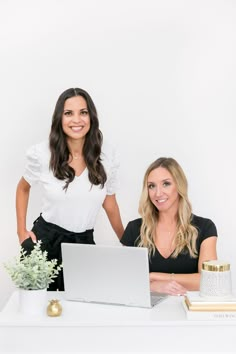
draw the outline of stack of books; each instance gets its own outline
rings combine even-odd
[[[212,298],[210,299],[200,296],[199,292],[195,291],[189,291],[183,298],[182,303],[186,312],[187,318],[190,320],[236,320],[236,295],[233,294],[224,298],[218,297]]]

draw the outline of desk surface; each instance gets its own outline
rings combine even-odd
[[[229,326],[236,326],[236,320],[227,321],[227,320],[212,321],[206,320],[191,321],[187,319],[182,304],[182,297],[170,296],[156,306],[150,309],[102,304],[88,303],[69,301],[65,300],[64,296],[64,292],[47,292],[48,300],[55,299],[59,299],[63,309],[61,316],[53,318],[46,315],[46,311],[42,311],[42,316],[21,314],[19,310],[18,297],[18,293],[16,290],[11,296],[9,300],[0,314],[0,326],[24,325],[29,326],[91,326],[97,325],[102,326],[106,325],[113,326],[170,326],[185,326],[208,325],[210,324],[215,326],[223,324]]]
[[[169,297],[152,309],[148,309],[100,304],[96,304],[66,301],[63,292],[47,292],[48,299],[60,299],[64,311],[60,317],[48,317],[45,313],[39,316],[22,315],[18,309],[18,293],[16,290],[12,295],[0,315],[0,342],[14,352],[11,339],[14,335],[15,340],[21,342],[22,352],[33,352],[29,341],[35,341],[39,331],[47,343],[55,335],[57,339],[57,346],[52,344],[46,347],[53,351],[58,346],[62,352],[69,352],[79,348],[85,351],[95,351],[112,352],[112,346],[116,345],[116,351],[134,351],[145,352],[157,350],[155,338],[158,342],[158,351],[181,352],[203,351],[225,352],[233,351],[233,339],[236,332],[236,320],[227,321],[223,320],[208,321],[204,320],[198,321],[187,320],[185,312],[181,303],[181,297]],[[22,341],[27,332],[26,342]]]

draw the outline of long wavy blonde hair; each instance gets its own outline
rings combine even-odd
[[[179,196],[179,205],[177,217],[177,231],[174,239],[175,249],[171,256],[171,257],[175,258],[184,250],[188,250],[191,257],[197,258],[196,240],[198,236],[198,230],[191,224],[192,214],[192,208],[188,198],[188,185],[186,177],[182,169],[175,159],[162,157],[152,163],[148,168],[145,174],[143,182],[143,186],[139,204],[139,212],[142,218],[142,223],[140,233],[140,237],[137,245],[141,247],[147,247],[150,255],[155,253],[155,233],[156,225],[158,222],[159,216],[159,212],[155,206],[154,206],[149,197],[147,180],[150,173],[156,168],[161,167],[168,170],[175,182]]]

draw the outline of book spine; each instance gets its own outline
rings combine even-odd
[[[231,312],[236,311],[236,304],[234,303],[195,303],[191,303],[187,297],[185,297],[185,302],[187,306],[188,310],[193,311],[209,311],[218,312],[222,311],[227,312]]]
[[[236,312],[234,311],[224,311],[226,312],[218,311],[192,311],[188,309],[186,304],[184,300],[182,303],[188,320],[215,320],[232,321],[236,321]]]
[[[236,321],[236,313],[234,312],[216,312],[210,311],[212,312],[205,312],[207,311],[202,312],[190,311],[189,310],[186,312],[188,320],[218,320],[229,321],[231,320]]]

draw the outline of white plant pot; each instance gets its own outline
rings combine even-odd
[[[29,290],[19,289],[19,310],[22,314],[33,315],[45,315],[46,311],[47,301],[47,289],[45,288],[46,289],[33,290]]]

